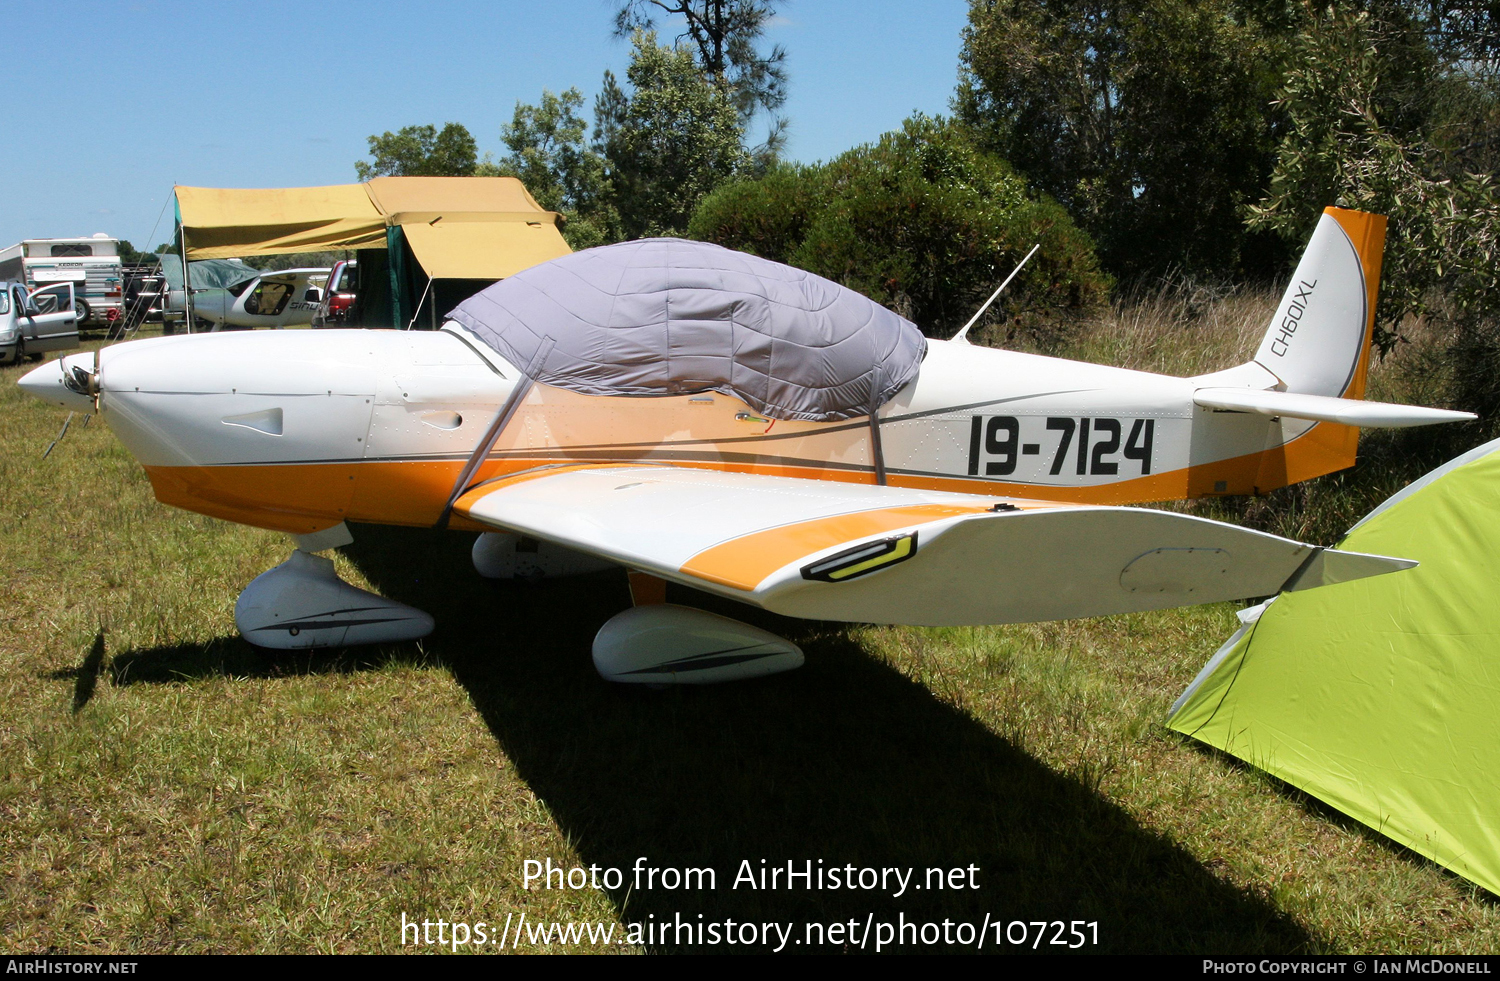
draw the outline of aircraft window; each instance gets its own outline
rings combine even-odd
[[[70,243],[70,244],[51,245],[50,253],[51,257],[83,257],[92,256],[92,246],[86,243]]]
[[[262,282],[245,301],[245,311],[251,315],[268,316],[277,316],[283,311],[291,296],[291,285],[286,283],[270,283]]]

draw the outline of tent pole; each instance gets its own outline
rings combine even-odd
[[[413,316],[407,324],[405,329],[410,330],[414,325],[419,316],[423,304],[426,300],[433,283],[433,279],[430,275],[427,283],[415,309]],[[434,301],[433,308],[435,309],[436,300],[434,296]]]
[[[399,224],[387,227],[388,268],[391,291],[392,327],[400,331],[404,325],[401,297],[404,280],[404,257],[402,248],[403,238]]]
[[[194,334],[194,329],[192,295],[189,264],[187,256],[187,246],[185,225],[179,223],[180,250],[184,282],[183,284],[185,324],[188,334]]]

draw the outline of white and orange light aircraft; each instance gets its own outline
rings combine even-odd
[[[235,608],[238,627],[252,643],[275,648],[332,646],[418,637],[433,627],[426,614],[342,583],[318,551],[350,542],[346,520],[484,531],[474,548],[475,567],[489,576],[563,575],[617,563],[631,570],[636,606],[607,622],[594,642],[594,661],[605,678],[656,683],[718,681],[796,667],[803,655],[786,640],[729,619],[660,602],[665,579],[791,616],[876,623],[987,624],[1091,616],[1268,595],[1409,568],[1407,560],[1334,551],[1200,518],[1120,505],[1210,495],[1259,493],[1352,465],[1359,426],[1411,426],[1473,418],[1470,414],[1362,401],[1385,228],[1384,217],[1331,208],[1322,216],[1254,360],[1212,375],[1182,378],[924,339],[913,325],[838,285],[769,261],[683,240],[649,240],[589,250],[528,269],[464,302],[439,331],[343,330],[204,335],[127,342],[36,368],[21,387],[65,406],[98,412],[145,467],[160,502],[293,535],[293,558],[250,583]]]

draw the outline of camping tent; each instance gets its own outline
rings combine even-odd
[[[1389,499],[1352,529],[1339,548],[1418,559],[1414,569],[1281,596],[1241,616],[1249,622],[1222,647],[1173,707],[1168,726],[1238,757],[1300,789],[1493,892],[1500,893],[1500,655],[1500,440],[1455,459]]]
[[[518,179],[505,177],[380,177],[361,185],[268,189],[222,189],[179,186],[175,189],[179,230],[190,260],[356,249],[360,257],[361,304],[366,322],[405,326],[426,310],[431,317],[487,285],[538,263],[570,253],[559,229],[560,215],[541,209]]]

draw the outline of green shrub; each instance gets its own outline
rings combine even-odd
[[[822,185],[821,168],[782,164],[761,178],[727,184],[705,197],[694,212],[689,225],[689,236],[786,263],[805,237],[810,217],[820,210]]]
[[[1095,307],[1106,298],[1110,281],[1099,269],[1092,242],[1051,198],[1035,193],[1006,162],[980,149],[959,126],[919,115],[873,144],[852,149],[825,165],[780,168],[758,180],[733,183],[710,194],[695,210],[688,235],[794,265],[849,286],[911,319],[931,336],[950,337],[1037,242],[1043,246],[987,317],[991,321],[1006,316],[1023,327]]]

